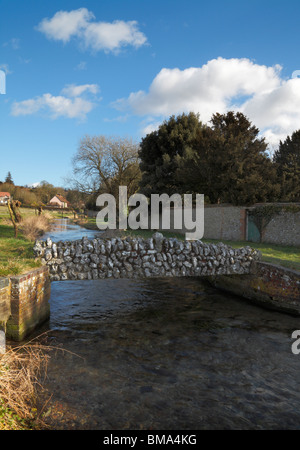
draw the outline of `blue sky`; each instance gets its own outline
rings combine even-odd
[[[191,111],[199,112],[203,121],[208,123],[213,113],[241,109],[260,130],[273,150],[280,140],[300,127],[300,78],[292,78],[293,71],[300,69],[299,52],[299,30],[300,2],[295,0],[225,1],[203,2],[199,0],[152,0],[44,1],[28,0],[0,0],[0,69],[6,72],[6,95],[0,95],[0,181],[11,171],[15,184],[24,185],[45,180],[57,186],[64,185],[64,178],[71,174],[71,161],[80,140],[85,134],[97,134],[129,136],[138,141],[171,115]]]

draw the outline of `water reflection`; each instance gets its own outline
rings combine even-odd
[[[62,345],[67,352],[58,352],[51,357],[46,385],[52,395],[50,403],[55,413],[47,421],[56,429],[146,429],[150,430],[207,429],[300,429],[300,357],[292,354],[290,337],[293,330],[300,328],[299,319],[280,313],[264,310],[236,297],[224,294],[208,286],[196,278],[169,279],[70,281],[52,283],[49,340],[57,346]]]

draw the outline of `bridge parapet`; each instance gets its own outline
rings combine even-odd
[[[235,249],[222,243],[215,244],[205,243],[199,240],[195,241],[181,241],[174,238],[166,238],[160,233],[154,233],[153,237],[147,239],[131,237],[102,239],[98,238],[91,240],[84,238],[78,241],[52,242],[50,238],[45,241],[36,241],[34,251],[49,268],[50,277],[51,281],[118,278],[172,277],[246,274],[250,273],[252,262],[262,259],[259,251],[250,247]]]

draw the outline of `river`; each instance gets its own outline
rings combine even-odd
[[[50,302],[51,318],[41,331],[48,331],[48,342],[59,350],[52,350],[45,383],[44,398],[50,398],[45,408],[47,412],[46,423],[56,429],[144,430],[300,429],[300,357],[291,352],[291,332],[300,328],[300,319],[281,313],[266,310],[248,303],[244,299],[225,294],[207,285],[197,278],[166,279],[73,281],[53,282]],[[78,239],[84,234],[92,238],[95,233],[62,220],[50,234],[53,240]]]

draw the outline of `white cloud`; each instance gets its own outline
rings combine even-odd
[[[99,91],[99,86],[96,84],[92,84],[78,85],[70,84],[65,87],[61,92],[61,93],[70,97],[76,97],[81,95],[85,92],[89,92],[93,94],[97,94]]]
[[[130,45],[137,48],[143,45],[147,42],[147,38],[142,32],[138,30],[138,23],[135,21],[123,21],[119,20],[112,22],[97,22],[92,20],[96,18],[93,13],[84,8],[68,12],[66,11],[59,11],[50,19],[44,18],[37,27],[37,30],[45,34],[47,38],[61,41],[65,43],[69,41],[73,37],[77,37],[82,46],[97,51],[103,50],[106,52],[117,52],[123,47]]]
[[[163,119],[171,115],[191,111],[200,113],[200,119],[207,123],[215,112],[225,113],[229,110],[239,110],[245,113],[249,118],[261,131],[271,145],[275,145],[293,131],[300,128],[300,78],[285,80],[280,76],[282,68],[278,65],[271,67],[256,64],[248,59],[225,59],[221,57],[210,61],[201,67],[182,70],[165,68],[161,70],[150,85],[148,92],[142,91],[133,92],[126,98],[120,99],[113,103],[114,108],[122,111],[130,110],[141,116],[151,115],[156,117],[156,123],[148,123],[143,132],[157,128],[157,116]]]
[[[167,115],[179,113],[185,111],[195,111],[200,112],[203,120],[209,120],[214,112],[225,112],[231,103],[231,99],[241,96],[248,96],[260,92],[265,92],[278,86],[279,82],[278,72],[280,68],[268,68],[264,66],[259,66],[246,59],[234,59],[228,60],[220,58],[211,61],[199,68],[189,68],[184,70],[163,68],[152,82],[148,93],[141,91],[131,93],[127,99],[120,99],[114,105],[119,109],[130,107],[138,114]]]
[[[63,41],[65,43],[69,41],[72,37],[78,35],[88,25],[88,21],[95,16],[85,8],[79,8],[81,9],[70,11],[71,12],[64,11],[60,11],[55,14],[51,19],[46,18],[41,21],[37,27],[37,30],[45,34],[48,39],[59,40]]]
[[[61,92],[65,95],[54,96],[49,93],[44,94],[35,98],[13,103],[11,112],[12,116],[30,115],[40,112],[44,112],[53,119],[56,119],[62,117],[73,119],[75,118],[83,120],[86,119],[87,114],[95,107],[95,103],[89,100],[79,97],[85,92],[89,92],[95,94],[99,91],[99,87],[96,85],[88,85],[67,85]]]
[[[43,106],[43,102],[42,97],[38,97],[34,99],[31,99],[19,102],[14,102],[12,106],[12,114],[13,116],[26,115],[30,115],[35,113],[39,111],[42,107]]]
[[[129,45],[131,45],[137,48],[145,44],[147,39],[143,33],[138,30],[137,21],[131,21],[125,22],[119,20],[112,23],[99,22],[97,23],[90,23],[84,31],[84,42],[86,47],[90,47],[95,51],[103,50],[107,52],[110,51],[117,51],[122,47]]]
[[[241,110],[248,116],[252,118],[259,128],[263,130],[267,140],[274,146],[280,140],[284,139],[287,135],[300,128],[300,78],[281,80],[280,86],[267,93],[259,93],[247,101],[242,105]]]
[[[43,110],[50,114],[51,118],[55,119],[59,117],[85,119],[87,114],[92,110],[94,106],[92,102],[79,98],[71,99],[61,96],[54,96],[48,93],[33,99],[13,103],[12,108],[12,116],[31,115],[40,111]]]

